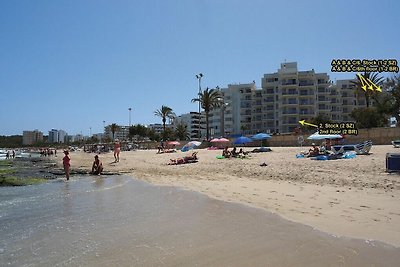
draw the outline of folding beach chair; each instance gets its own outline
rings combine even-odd
[[[391,142],[394,147],[396,148],[400,148],[400,140],[396,140]]]

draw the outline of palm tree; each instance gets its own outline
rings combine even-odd
[[[387,78],[386,83],[387,90],[393,97],[395,102],[393,108],[393,116],[395,116],[398,122],[399,120],[400,122],[400,75],[394,75],[393,77]]]
[[[177,125],[175,131],[175,136],[180,140],[188,140],[190,137],[190,135],[187,130],[187,125],[182,123],[181,123]]]
[[[204,109],[206,117],[206,139],[209,140],[209,112],[214,108],[219,107],[221,106],[223,102],[222,95],[220,91],[216,89],[211,89],[207,88],[202,92],[200,92],[198,98],[196,98],[192,99],[192,102],[200,102],[202,109]]]
[[[365,82],[361,80],[361,79],[357,74],[356,76],[357,80],[356,81],[352,81],[350,82],[356,86],[356,99],[360,91],[361,92],[363,93],[365,97],[367,109],[370,105],[370,101],[372,97],[373,100],[377,92],[374,90],[369,90],[371,89],[367,87],[369,86],[365,86]],[[365,73],[360,75],[365,79],[363,80],[368,80],[368,79],[375,84],[379,86],[382,84],[384,78],[382,77],[378,77],[379,73],[375,73],[363,72]]]
[[[162,105],[161,109],[155,111],[154,114],[157,116],[162,118],[163,128],[163,132],[167,131],[166,130],[166,122],[167,118],[171,120],[172,119],[176,116],[175,115],[170,107]]]
[[[114,139],[115,135],[115,131],[116,132],[121,128],[115,123],[114,123],[110,125],[110,129],[112,133],[113,139],[114,141],[115,137]]]

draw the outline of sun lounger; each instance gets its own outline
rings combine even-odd
[[[358,155],[362,154],[361,155],[369,154],[369,152],[372,147],[372,142],[373,141],[369,140],[364,142],[363,143],[351,145],[338,145],[332,146],[331,150],[336,154],[343,154],[346,152],[351,151],[355,151]]]
[[[391,142],[394,147],[396,148],[400,148],[400,140],[396,140]]]

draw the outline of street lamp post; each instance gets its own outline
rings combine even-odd
[[[131,112],[132,108],[128,108],[129,112],[129,128],[131,125]]]
[[[223,103],[221,106],[221,136],[224,137],[225,137],[225,110],[228,105],[227,103]]]
[[[201,137],[201,133],[200,129],[201,121],[201,103],[199,100],[198,109],[198,117],[199,115],[198,124],[198,138],[200,141]],[[201,73],[200,73],[196,75],[197,80],[198,78],[199,88],[198,97],[200,97],[201,91],[201,79],[204,75]]]
[[[105,128],[105,120],[103,120],[103,128],[102,141],[102,143],[105,136],[105,131],[106,133]]]

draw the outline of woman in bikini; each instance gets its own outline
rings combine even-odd
[[[116,139],[114,143],[114,154],[115,162],[119,162],[119,156],[121,149],[121,145],[118,139]]]

